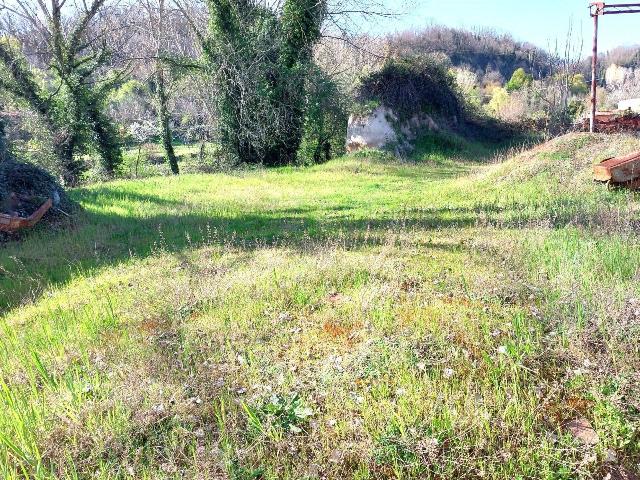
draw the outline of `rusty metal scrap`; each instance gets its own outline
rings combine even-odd
[[[607,182],[613,185],[622,186],[635,189],[640,185],[640,152],[636,152],[631,154],[619,157],[607,159],[594,166],[594,180],[602,182]]]
[[[53,199],[48,199],[42,206],[27,218],[21,217],[16,215],[0,214],[0,231],[7,232],[14,232],[26,228],[34,227],[53,206]]]
[[[636,132],[640,131],[640,115],[626,111],[622,112],[598,112],[595,117],[594,127],[596,132],[605,133],[630,132]],[[582,129],[589,132],[590,124],[590,119],[588,118],[582,122]]]
[[[592,133],[596,131],[597,123],[596,119],[597,113],[597,81],[598,59],[598,40],[599,20],[600,16],[615,14],[627,14],[640,13],[640,3],[626,3],[608,4],[599,0],[598,2],[591,2],[589,7],[591,17],[593,18],[594,26],[593,42],[592,65],[591,92],[591,112],[589,130]]]

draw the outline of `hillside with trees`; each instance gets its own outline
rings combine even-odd
[[[389,40],[389,47],[392,52],[401,55],[412,53],[440,53],[445,55],[455,67],[465,68],[473,72],[486,82],[508,80],[516,69],[522,68],[539,80],[550,73],[551,55],[542,49],[526,42],[518,41],[508,34],[500,34],[493,31],[480,29],[472,31],[436,25],[417,32],[406,32],[391,36]]]

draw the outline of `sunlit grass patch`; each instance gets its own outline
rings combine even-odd
[[[574,180],[566,184],[550,175],[552,165],[565,163],[602,142],[597,137],[579,136],[558,141],[561,152],[541,159],[550,169],[535,173],[537,150],[500,165],[486,167],[453,161],[442,165],[398,162],[372,152],[308,168],[116,182],[77,190],[73,194],[85,209],[69,232],[35,232],[23,242],[2,247],[0,286],[4,310],[0,326],[0,474],[7,478],[321,478],[593,478],[612,453],[631,470],[640,461],[639,344],[637,201],[633,195]],[[599,436],[595,446],[584,446],[566,432],[565,422],[585,418]],[[522,181],[505,181],[513,173]]]

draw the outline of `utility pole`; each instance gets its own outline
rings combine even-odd
[[[590,13],[594,23],[593,49],[592,56],[592,72],[591,95],[591,107],[590,132],[594,134],[596,127],[597,99],[597,81],[598,59],[598,39],[599,17],[604,15],[621,14],[640,13],[640,3],[610,4],[603,2],[592,2],[590,5]]]

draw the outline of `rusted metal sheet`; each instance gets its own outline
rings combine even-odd
[[[42,206],[31,215],[26,218],[4,214],[0,214],[0,231],[9,232],[14,232],[26,228],[32,227],[38,223],[46,213],[50,210],[53,205],[52,199],[48,199]]]
[[[608,159],[594,166],[594,179],[598,181],[610,181],[614,183],[624,183],[631,182],[640,178],[640,152],[636,152],[625,156]]]

